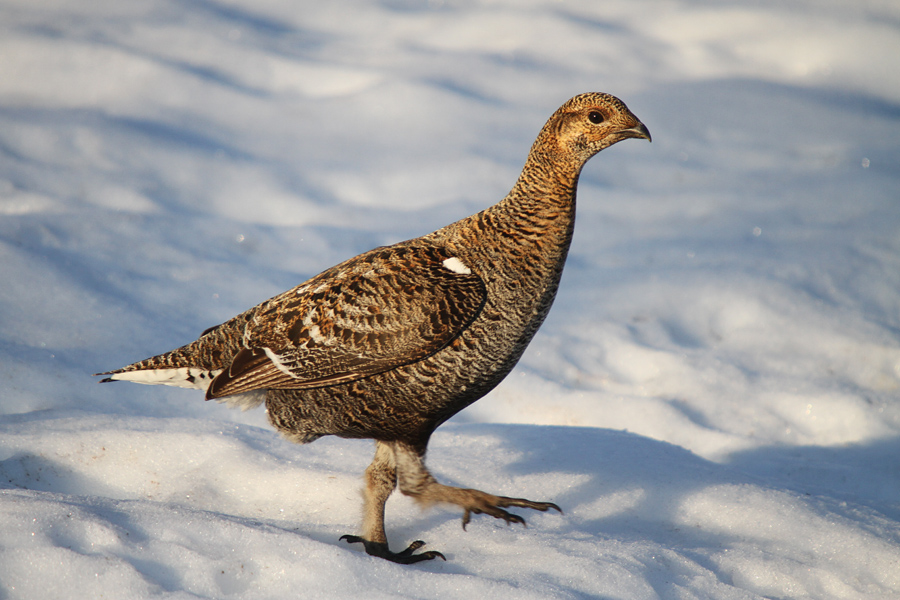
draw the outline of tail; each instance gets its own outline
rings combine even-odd
[[[205,392],[214,378],[222,371],[221,369],[209,371],[190,367],[155,368],[140,366],[153,359],[148,359],[119,370],[95,374],[109,376],[100,380],[100,383],[115,381],[130,381],[136,383],[156,385],[166,385],[185,388],[198,389]]]
[[[144,384],[173,386],[206,391],[213,379],[227,367],[240,349],[240,337],[234,329],[233,320],[206,331],[196,341],[171,351],[139,361],[116,370],[95,374],[95,376],[107,376],[99,382],[128,381]]]

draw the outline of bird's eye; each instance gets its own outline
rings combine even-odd
[[[591,122],[595,124],[599,124],[603,122],[604,118],[600,112],[596,111],[589,112],[588,118]]]

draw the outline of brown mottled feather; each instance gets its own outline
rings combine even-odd
[[[576,188],[582,167],[597,152],[627,138],[651,139],[648,131],[620,100],[607,94],[591,93],[573,97],[553,114],[536,138],[520,176],[508,195],[496,205],[420,238],[368,252],[321,273],[305,283],[207,331],[193,343],[109,373],[104,382],[117,379],[201,388],[209,398],[226,399],[247,408],[265,400],[269,421],[290,440],[304,444],[324,435],[376,439],[376,456],[366,473],[365,512],[362,536],[344,536],[348,541],[362,543],[369,554],[405,564],[444,556],[436,552],[414,553],[423,543],[415,542],[402,552],[389,551],[384,526],[384,503],[395,488],[426,505],[438,502],[456,504],[464,510],[464,527],[471,514],[484,513],[516,524],[525,522],[504,508],[558,509],[554,504],[500,496],[439,484],[423,465],[429,436],[440,424],[487,393],[510,372],[547,315],[556,293],[574,229]]]
[[[207,393],[207,398],[217,398],[261,388],[298,390],[344,383],[421,360],[445,347],[468,326],[484,306],[486,295],[484,283],[477,275],[453,272],[442,264],[449,256],[439,248],[424,245],[377,249],[348,261],[259,306],[244,332],[244,348],[235,357],[228,369],[215,378]]]

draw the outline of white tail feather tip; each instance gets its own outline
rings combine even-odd
[[[212,379],[219,374],[222,370],[207,371],[200,368],[176,368],[129,371],[112,374],[109,379],[152,385],[167,385],[184,388],[206,390]]]

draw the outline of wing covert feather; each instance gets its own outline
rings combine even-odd
[[[230,366],[213,381],[207,393],[209,399],[260,389],[305,389],[345,383],[421,360],[437,352],[453,341],[480,313],[486,301],[486,288],[480,277],[456,266],[459,260],[449,266],[443,264],[453,256],[438,247],[398,245],[374,250],[326,271],[303,284],[260,305],[248,323],[244,338],[245,349],[238,353]]]

